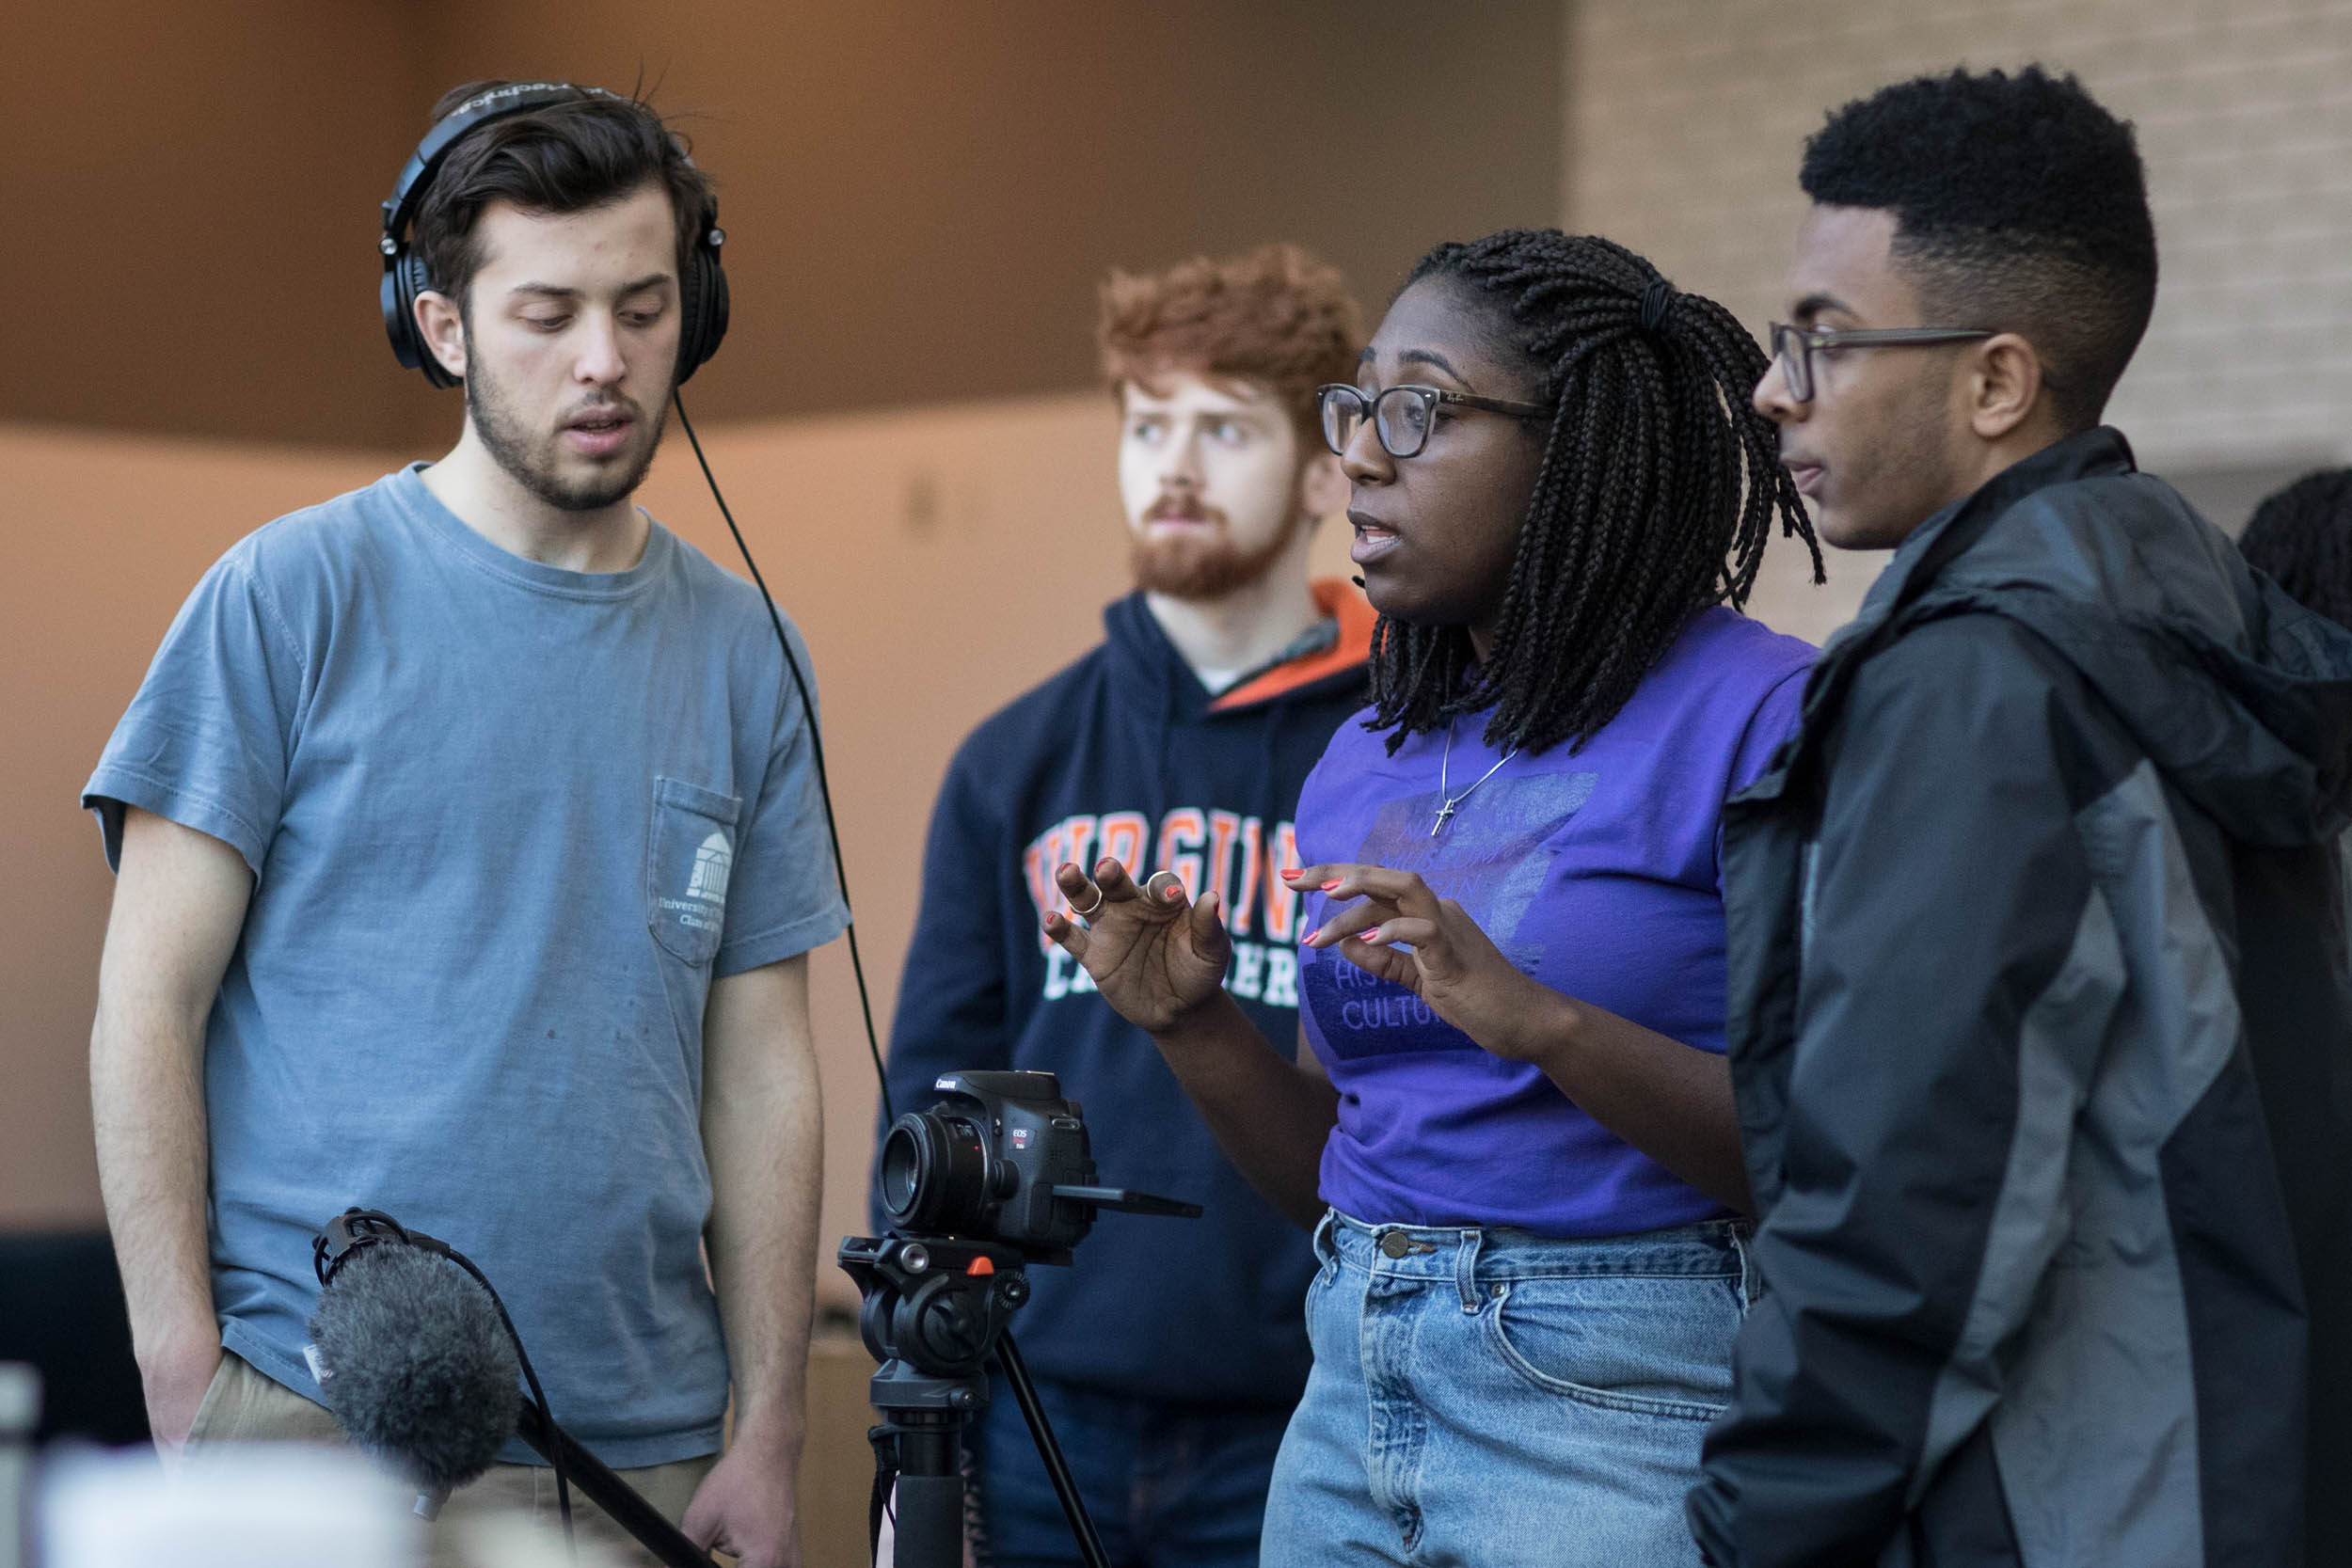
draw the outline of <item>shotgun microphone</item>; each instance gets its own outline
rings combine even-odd
[[[418,1488],[417,1513],[431,1520],[451,1493],[486,1473],[501,1448],[516,1433],[521,1397],[519,1361],[502,1311],[487,1289],[449,1258],[446,1244],[367,1211],[339,1215],[317,1243],[323,1291],[310,1326],[311,1365],[330,1411],[357,1447]]]
[[[667,1568],[717,1568],[715,1560],[552,1419],[539,1381],[495,1287],[463,1253],[381,1212],[354,1208],[334,1218],[314,1241],[314,1267],[323,1287],[307,1353],[331,1412],[358,1448],[419,1488],[416,1513],[430,1521],[453,1491],[485,1474],[508,1438],[517,1437],[549,1461],[565,1537],[573,1538],[571,1491],[575,1481],[606,1514]]]

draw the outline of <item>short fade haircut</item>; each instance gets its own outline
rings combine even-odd
[[[1131,275],[1114,271],[1101,287],[1098,338],[1103,372],[1115,396],[1125,384],[1174,371],[1256,382],[1269,387],[1298,432],[1304,451],[1321,451],[1320,419],[1312,392],[1321,384],[1353,381],[1364,339],[1363,317],[1342,275],[1293,244],[1273,244],[1231,259],[1194,258],[1159,274]]]
[[[1899,83],[1840,107],[1807,143],[1799,182],[1817,204],[1891,211],[1897,222],[1892,252],[1913,277],[1932,325],[2016,331],[2032,342],[2042,357],[2052,405],[2070,432],[2094,425],[2145,331],[2153,306],[2157,271],[2155,237],[2133,130],[2095,103],[2073,74],[2054,77],[2037,64],[2015,72],[1955,71]]]
[[[2238,544],[2247,561],[2272,578],[2296,601],[2340,625],[2352,629],[2352,468],[2334,468],[2310,472],[2264,500],[2257,508]]]
[[[475,231],[482,211],[500,199],[534,214],[572,214],[618,203],[650,182],[663,188],[671,202],[676,230],[676,262],[682,278],[711,206],[711,182],[691,160],[686,144],[641,99],[598,93],[500,117],[470,129],[449,149],[417,208],[412,238],[433,288],[466,307],[468,291],[485,258]],[[511,84],[485,79],[452,88],[433,106],[435,124],[472,98]]]

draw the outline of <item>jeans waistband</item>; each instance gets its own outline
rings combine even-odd
[[[1466,1288],[1482,1282],[1550,1277],[1604,1276],[1746,1277],[1748,1225],[1726,1218],[1643,1232],[1594,1238],[1551,1238],[1506,1227],[1428,1227],[1366,1223],[1332,1209],[1315,1232],[1318,1252],[1384,1278],[1457,1281]]]

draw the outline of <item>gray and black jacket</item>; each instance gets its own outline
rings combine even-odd
[[[1759,1223],[1754,1250],[1766,1288],[1738,1340],[1735,1402],[1710,1432],[1690,1516],[1705,1556],[1720,1568],[2283,1565],[2352,1563],[2342,1514],[2352,1502],[2352,1015],[2338,845],[2352,792],[2352,637],[2294,605],[2161,481],[2137,473],[2122,436],[2102,428],[2046,448],[1915,531],[1812,673],[1802,731],[1725,815],[1730,1058]]]

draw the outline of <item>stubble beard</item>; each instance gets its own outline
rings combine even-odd
[[[1138,589],[1181,601],[1207,601],[1220,598],[1261,581],[1291,546],[1309,518],[1304,507],[1295,507],[1285,526],[1262,546],[1246,550],[1232,543],[1226,515],[1215,508],[1202,508],[1206,527],[1201,531],[1154,537],[1148,533],[1131,536],[1130,568]]]
[[[633,403],[616,400],[633,415],[640,444],[613,465],[575,480],[561,471],[561,432],[536,435],[478,362],[463,382],[469,417],[483,445],[501,469],[541,501],[563,512],[598,512],[628,498],[641,483],[657,451],[666,424],[666,397],[649,421]]]

